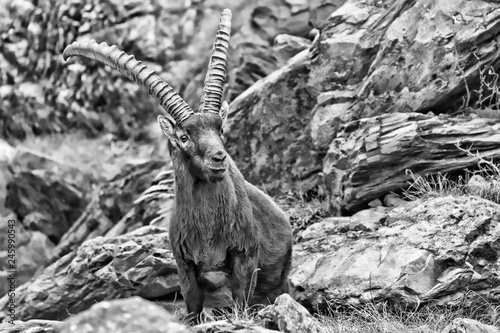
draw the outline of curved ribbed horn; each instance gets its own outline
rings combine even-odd
[[[125,76],[147,90],[149,94],[158,100],[160,104],[172,117],[178,124],[194,113],[187,103],[162,79],[133,56],[119,50],[115,45],[109,46],[105,43],[97,44],[94,39],[89,41],[81,43],[75,42],[65,48],[63,55],[64,61],[73,56],[81,56],[98,61],[118,71]]]
[[[217,33],[208,67],[199,107],[199,112],[214,112],[218,113],[221,105],[222,94],[226,71],[227,57],[231,28],[231,22],[232,14],[230,9],[224,9],[221,15]]]

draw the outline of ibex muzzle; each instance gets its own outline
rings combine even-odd
[[[230,290],[233,301],[241,304],[255,305],[272,303],[278,295],[288,291],[288,275],[291,267],[292,247],[292,230],[288,219],[271,198],[246,181],[225,149],[221,138],[222,126],[227,117],[228,107],[226,102],[221,103],[231,24],[231,10],[225,9],[222,14],[206,77],[198,113],[194,112],[187,104],[169,85],[133,57],[103,43],[99,45],[93,41],[81,44],[76,42],[66,48],[63,54],[64,58],[77,55],[97,60],[117,70],[146,89],[166,110],[171,117],[159,116],[158,121],[169,142],[169,149],[175,171],[175,203],[170,223],[170,245],[177,263],[182,293],[189,313],[197,319],[205,304],[224,306],[214,295]]]

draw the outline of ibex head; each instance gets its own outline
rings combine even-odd
[[[222,13],[206,76],[198,113],[194,112],[187,104],[171,87],[152,71],[134,57],[118,50],[116,46],[109,46],[105,43],[97,44],[94,40],[84,43],[75,42],[64,49],[63,56],[65,60],[71,56],[81,56],[96,60],[115,69],[147,90],[149,94],[156,98],[173,119],[160,115],[157,120],[170,143],[171,153],[181,157],[191,174],[203,180],[214,182],[223,180],[228,164],[227,155],[221,139],[222,125],[227,116],[228,106],[226,102],[221,103],[223,86],[225,76],[231,26],[231,13],[230,9],[224,9]]]
[[[224,102],[218,113],[206,112],[208,113],[197,113],[191,116],[181,123],[174,123],[167,118],[161,115],[157,118],[162,130],[168,138],[170,145],[171,154],[176,154],[182,161],[193,176],[205,181],[216,182],[223,179],[228,166],[227,154],[222,141],[222,126],[227,116],[228,106],[226,102]]]

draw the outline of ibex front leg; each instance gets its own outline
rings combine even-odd
[[[230,277],[233,301],[234,300],[237,305],[241,307],[245,305],[252,295],[249,293],[253,292],[250,285],[252,274],[258,267],[258,253],[256,251],[250,255],[238,253],[234,253],[232,257],[232,273]]]
[[[180,282],[181,290],[183,295],[187,310],[188,314],[187,320],[195,324],[198,324],[200,320],[200,315],[203,309],[204,297],[204,291],[199,285],[196,279],[195,274],[195,269],[194,264],[182,263],[181,265],[179,260],[178,263],[178,273]]]

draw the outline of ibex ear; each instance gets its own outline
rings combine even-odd
[[[175,145],[175,126],[173,122],[169,119],[163,115],[159,115],[157,119],[158,122],[163,132],[167,137],[170,142],[174,145]]]
[[[219,111],[219,114],[222,120],[223,125],[224,124],[227,118],[229,107],[227,101],[223,101],[223,102]]]

